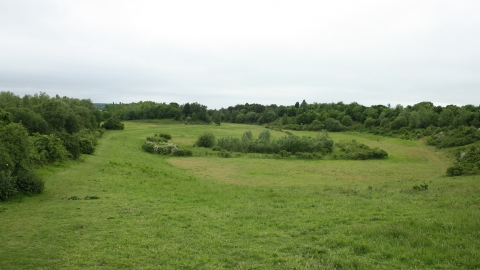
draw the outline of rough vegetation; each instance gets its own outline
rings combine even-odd
[[[37,94],[33,96],[27,95],[21,98],[10,92],[0,92],[0,165],[0,200],[7,200],[19,193],[29,195],[42,192],[44,185],[43,180],[35,173],[35,169],[45,165],[63,162],[70,159],[78,159],[81,154],[92,154],[103,131],[99,128],[102,120],[102,114],[93,104],[90,100],[81,100],[64,97],[50,97],[44,93]]]

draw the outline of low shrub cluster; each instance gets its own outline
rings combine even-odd
[[[456,151],[456,156],[457,160],[452,166],[447,169],[447,176],[474,175],[480,173],[480,146],[471,146],[469,147],[461,148]]]
[[[480,141],[480,130],[474,127],[460,126],[459,128],[440,132],[433,135],[427,140],[427,144],[435,146],[438,148],[445,148],[459,146],[464,146],[475,142]]]
[[[331,153],[333,150],[334,143],[329,137],[327,133],[315,138],[305,136],[301,137],[293,135],[287,135],[277,140],[272,140],[269,129],[264,129],[259,135],[257,139],[253,139],[251,131],[246,131],[241,138],[236,138],[228,136],[218,139],[217,145],[217,149],[223,149],[227,151],[250,153],[258,153],[279,154],[284,157],[300,152],[313,153],[315,152],[323,154]]]
[[[167,138],[171,139],[171,135],[167,134],[162,134],[158,135],[156,133],[154,137],[147,137],[145,141],[142,146],[142,149],[147,152],[157,154],[163,155],[186,156],[191,156],[193,155],[192,151],[188,150],[183,150],[179,148],[176,144],[170,143],[167,142]]]
[[[339,158],[344,159],[364,160],[369,159],[383,159],[388,157],[388,153],[385,150],[377,148],[373,148],[373,149],[366,145],[358,142],[355,140],[349,142],[341,141],[335,145],[343,152],[339,156]]]

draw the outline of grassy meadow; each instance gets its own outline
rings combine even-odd
[[[232,158],[220,158],[211,150],[192,146],[198,136],[208,130],[218,138],[229,135],[239,137],[245,130],[251,130],[256,137],[264,127],[223,123],[219,126],[185,125],[167,121],[125,121],[125,131],[106,131],[94,155],[84,156],[78,161],[43,168],[39,172],[47,183],[42,195],[20,198],[0,204],[0,269],[123,269],[292,269],[480,269],[480,176],[446,177],[444,172],[451,162],[444,153],[422,143],[359,133],[329,133],[334,141],[355,139],[372,147],[380,147],[389,153],[389,159],[364,161],[344,160],[327,160],[275,159],[268,155],[254,154],[234,154]],[[173,136],[172,142],[195,153],[193,157],[165,157],[144,152],[141,147],[145,137],[167,132]],[[297,135],[317,136],[315,132],[292,132]],[[428,190],[414,190],[413,185],[428,185]],[[282,132],[272,131],[273,138],[283,136]]]

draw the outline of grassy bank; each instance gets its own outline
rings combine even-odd
[[[254,153],[232,158],[219,158],[209,150],[192,147],[196,138],[206,130],[218,136],[239,136],[247,129],[258,135],[263,127],[227,124],[220,126],[189,126],[158,121],[145,122],[126,122],[124,131],[107,131],[94,155],[85,157],[78,162],[45,168],[40,172],[46,181],[46,188],[42,195],[0,203],[0,269],[42,268],[47,269],[73,269],[86,268],[111,269],[126,268],[149,269],[252,269],[413,268],[479,268],[480,234],[480,182],[476,176],[450,178],[444,177],[449,161],[443,154],[421,143],[354,133],[330,133],[334,141],[355,139],[372,147],[381,147],[389,153],[389,159],[364,161],[273,159]],[[143,152],[141,146],[144,139],[156,133],[170,133],[173,137],[172,142],[194,152],[194,157],[180,158],[164,157]],[[428,184],[428,190],[415,190],[414,185]],[[298,132],[294,134],[315,136],[314,132]],[[272,136],[279,137],[282,133],[272,131]],[[67,200],[75,197],[81,200]]]

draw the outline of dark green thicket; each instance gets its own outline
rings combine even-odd
[[[460,126],[459,128],[451,130],[443,131],[440,132],[431,136],[427,141],[428,144],[435,146],[438,148],[445,148],[457,146],[464,146],[475,142],[480,141],[480,130],[474,127]]]
[[[32,95],[25,95],[22,99],[10,92],[0,92],[0,165],[1,178],[0,191],[0,199],[5,200],[12,197],[17,192],[28,194],[40,193],[43,189],[44,183],[33,171],[34,167],[63,161],[69,158],[76,159],[82,154],[93,154],[98,139],[104,132],[98,128],[102,119],[101,113],[90,100],[82,100],[56,96],[52,98],[44,93]]]
[[[456,162],[452,166],[447,169],[447,176],[471,175],[480,174],[480,146],[468,146],[470,147],[465,147],[455,150]]]
[[[218,139],[217,145],[219,150],[223,149],[227,151],[255,153],[263,153],[278,154],[283,153],[283,157],[287,153],[294,154],[298,152],[304,152],[311,153],[315,152],[323,154],[332,153],[334,144],[333,142],[326,133],[316,138],[306,137],[300,137],[293,135],[285,136],[277,140],[272,140],[270,130],[266,129],[259,134],[258,138],[254,140],[251,132],[249,131],[244,133],[241,139],[228,136]]]
[[[338,157],[342,159],[355,159],[359,160],[374,159],[383,159],[388,157],[388,153],[385,150],[377,148],[373,148],[373,149],[366,145],[358,142],[354,140],[348,142],[341,141],[336,143],[336,146],[341,149],[341,153]]]
[[[122,130],[124,129],[124,125],[121,121],[116,118],[110,117],[103,123],[101,127],[107,130]]]
[[[215,144],[215,136],[211,133],[205,133],[201,135],[200,135],[197,140],[196,143],[197,146],[202,147],[210,148],[214,146]]]

